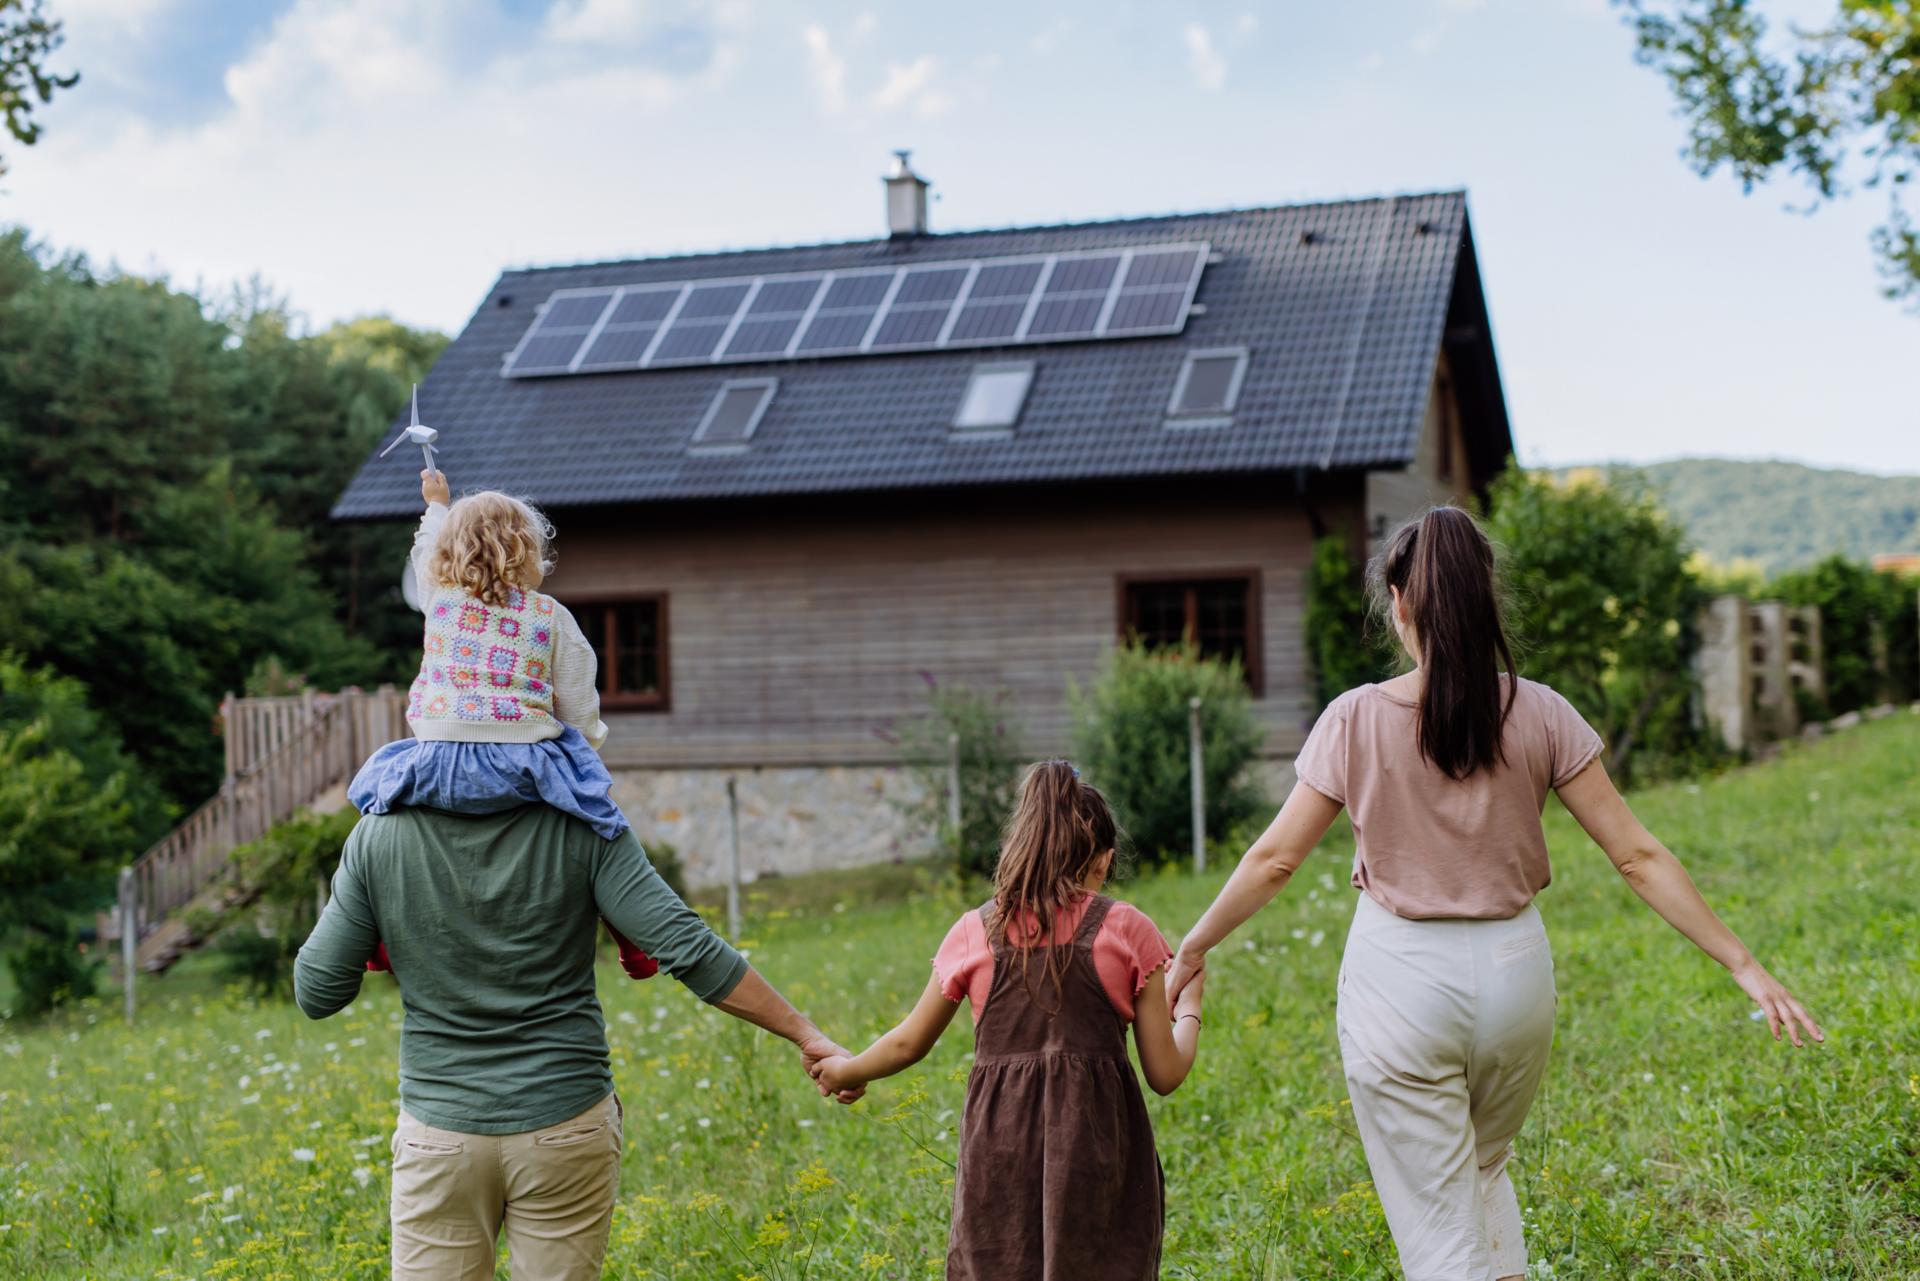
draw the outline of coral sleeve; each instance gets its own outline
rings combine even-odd
[[[1130,1022],[1134,1015],[1135,1001],[1153,974],[1172,958],[1174,952],[1151,919],[1127,902],[1115,902],[1094,944],[1095,967],[1104,989],[1117,1011]]]
[[[952,926],[933,959],[933,968],[942,992],[949,1000],[957,1002],[974,995],[974,987],[984,968],[989,984],[991,980],[991,953],[987,946],[978,912],[967,912]]]

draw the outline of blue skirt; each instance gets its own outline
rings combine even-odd
[[[564,725],[561,737],[530,743],[500,743],[405,739],[381,747],[362,767],[348,788],[348,798],[362,814],[383,814],[396,807],[423,807],[456,813],[489,814],[536,803],[548,804],[588,824],[601,838],[612,841],[631,826],[611,798],[612,778],[598,755],[575,727]]]

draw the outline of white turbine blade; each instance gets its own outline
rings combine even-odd
[[[401,443],[410,438],[404,430],[376,457],[383,458],[389,454]]]
[[[416,427],[420,425],[417,400],[417,384],[412,385],[412,396],[411,425]]]

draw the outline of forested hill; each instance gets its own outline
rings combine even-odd
[[[1662,506],[1688,530],[1695,545],[1715,561],[1751,560],[1770,572],[1802,566],[1835,552],[1860,561],[1887,552],[1920,552],[1920,476],[1881,476],[1777,462],[1686,459],[1638,467],[1610,466],[1603,468],[1613,477],[1643,476],[1660,498]]]

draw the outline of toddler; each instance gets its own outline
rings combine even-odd
[[[446,475],[430,469],[421,473],[425,510],[411,552],[412,572],[426,619],[421,668],[409,691],[407,719],[414,737],[385,745],[366,762],[349,787],[349,799],[363,813],[382,814],[397,806],[482,814],[543,802],[578,818],[609,842],[630,826],[610,794],[613,781],[596,751],[609,733],[599,714],[596,658],[566,607],[537,590],[549,569],[550,524],[526,502],[492,490],[471,494],[451,503]],[[614,931],[623,966],[633,978],[649,978],[658,968],[652,959]],[[383,942],[368,967],[388,969]]]

